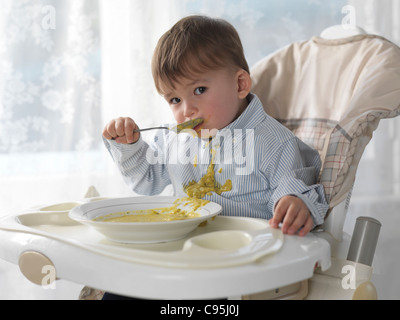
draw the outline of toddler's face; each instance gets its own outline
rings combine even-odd
[[[239,91],[238,74],[228,70],[212,70],[197,75],[191,79],[180,79],[179,83],[175,83],[175,89],[170,88],[163,90],[165,92],[164,97],[170,106],[175,119],[179,124],[192,119],[199,118],[205,119],[205,122],[194,129],[197,131],[202,130],[203,134],[224,128],[236,119],[244,110],[247,106],[246,98],[244,100]],[[202,135],[202,138],[207,138],[207,136]]]

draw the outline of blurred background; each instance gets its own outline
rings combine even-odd
[[[381,35],[400,45],[400,1],[394,0],[200,0],[117,0],[0,0],[0,217],[38,205],[64,202],[83,198],[88,188],[93,185],[102,196],[126,196],[132,195],[115,168],[102,143],[101,134],[104,125],[113,118],[120,116],[131,116],[142,127],[174,122],[167,105],[154,89],[150,66],[152,53],[159,37],[179,19],[188,14],[203,14],[226,19],[236,27],[240,34],[250,66],[267,55],[294,41],[306,40],[321,33],[325,28],[346,22],[351,12],[357,24],[369,33]],[[383,224],[374,262],[374,279],[380,299],[400,299],[400,281],[396,275],[400,267],[400,234],[397,229],[400,224],[400,121],[396,119],[382,122],[361,161],[345,228],[348,233],[352,233],[355,217],[360,215],[376,217]],[[57,282],[57,290],[45,290],[32,284],[20,274],[18,267],[0,260],[0,299],[76,299],[82,286],[64,281]]]

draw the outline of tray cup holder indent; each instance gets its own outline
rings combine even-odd
[[[188,243],[204,249],[215,250],[237,250],[250,244],[253,238],[247,233],[242,231],[229,230],[227,231],[219,231],[206,234],[195,237],[189,240]]]

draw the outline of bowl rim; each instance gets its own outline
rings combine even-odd
[[[83,216],[91,211],[103,208],[100,206],[87,211],[83,211],[83,208],[87,206],[95,206],[107,202],[114,203],[103,207],[111,207],[121,205],[127,205],[131,204],[123,202],[133,200],[139,204],[150,204],[150,198],[153,204],[161,203],[168,203],[173,204],[174,200],[181,199],[184,197],[164,196],[137,196],[135,197],[110,198],[93,202],[84,203],[70,210],[67,216],[76,221],[92,225],[105,226],[109,225],[116,226],[149,226],[179,224],[183,224],[199,222],[209,219],[221,213],[223,207],[219,204],[211,201],[199,209],[208,211],[208,214],[205,214],[199,217],[181,220],[154,222],[115,222],[97,221]],[[148,200],[144,203],[139,201]],[[207,209],[207,206],[212,207]],[[100,218],[103,215],[99,215]]]

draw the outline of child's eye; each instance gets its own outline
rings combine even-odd
[[[200,95],[206,92],[207,88],[205,87],[198,87],[200,88],[196,88],[194,92],[195,95]]]
[[[171,104],[177,104],[181,102],[181,99],[177,98],[173,98],[170,100]]]

